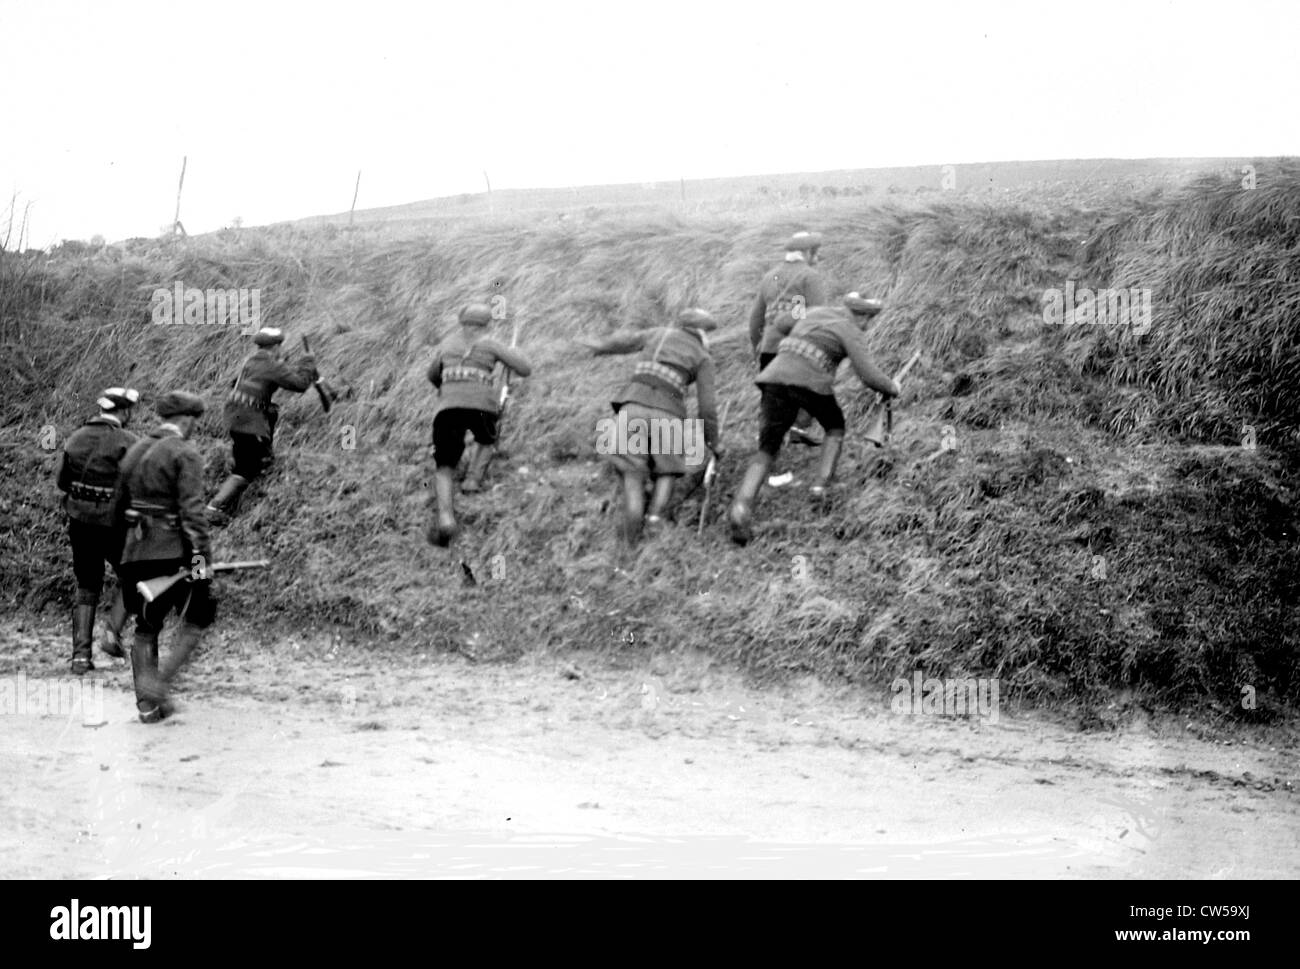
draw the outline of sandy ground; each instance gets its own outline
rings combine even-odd
[[[886,692],[876,697],[808,682],[758,690],[699,656],[616,661],[540,656],[507,666],[387,648],[365,656],[334,641],[287,637],[269,646],[221,632],[183,680],[180,713],[159,726],[136,721],[128,667],[99,656],[78,704],[68,695],[63,631],[17,625],[0,655],[0,876],[93,878],[364,877],[1294,877],[1300,874],[1300,754],[1279,734],[1201,740],[1179,723],[1132,722],[1117,732],[1083,734],[1049,721],[1000,711],[998,721],[891,713]]]

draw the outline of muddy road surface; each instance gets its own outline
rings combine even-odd
[[[1047,719],[1000,710],[997,719],[894,714],[887,697],[807,682],[758,689],[699,656],[631,660],[538,656],[507,665],[385,647],[372,653],[329,639],[287,636],[267,644],[221,631],[179,685],[179,713],[160,726],[136,720],[128,667],[102,657],[74,697],[62,628],[12,623],[0,668],[0,876],[25,878],[500,877],[1025,877],[1290,878],[1300,874],[1300,755],[1283,732],[1197,735],[1180,721],[1133,720],[1107,733],[1081,733]]]

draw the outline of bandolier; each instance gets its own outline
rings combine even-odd
[[[115,503],[129,525],[120,570],[127,606],[137,617],[132,654],[135,691],[140,719],[147,723],[157,722],[170,712],[166,686],[201,642],[203,630],[213,623],[215,611],[207,568],[212,562],[207,514],[202,497],[203,461],[198,451],[187,439],[206,408],[199,396],[176,390],[159,399],[155,409],[164,422],[132,447],[124,459]],[[190,570],[192,581],[178,582],[152,602],[145,604],[136,583],[163,576],[173,575],[182,570]],[[167,614],[175,609],[182,617],[172,650],[159,670],[158,641]]]
[[[714,364],[707,348],[706,333],[717,329],[716,320],[703,309],[689,308],[680,312],[674,326],[615,334],[589,346],[598,355],[640,353],[629,380],[610,403],[620,422],[642,421],[641,428],[668,427],[667,422],[676,422],[684,439],[687,414],[687,390],[692,384],[696,387],[698,419],[703,423],[704,445],[718,455],[720,451]],[[621,479],[624,500],[623,537],[629,545],[635,542],[644,526],[657,530],[670,503],[677,480],[688,472],[684,454],[672,453],[615,453],[607,455]],[[645,506],[647,480],[653,485],[648,513]]]
[[[72,626],[72,672],[81,674],[94,669],[92,658],[95,613],[102,589],[105,561],[118,570],[125,534],[125,524],[115,516],[114,496],[123,458],[138,438],[125,429],[139,396],[135,389],[116,387],[105,390],[97,401],[101,413],[71,434],[65,443],[56,475],[57,486],[65,495],[63,502],[77,585]],[[119,635],[128,618],[119,581],[102,648],[109,656],[124,657]]]
[[[302,354],[290,364],[283,361],[275,348],[283,344],[284,336],[280,329],[262,328],[252,337],[258,349],[245,360],[225,402],[222,416],[231,441],[231,471],[208,505],[208,513],[215,523],[222,523],[237,512],[241,497],[250,484],[269,469],[274,461],[273,439],[279,411],[272,398],[277,390],[304,393],[319,376],[313,354]]]
[[[429,539],[440,547],[448,547],[458,530],[454,512],[455,472],[464,454],[466,432],[472,433],[477,447],[461,490],[470,493],[480,491],[497,442],[500,399],[492,376],[498,364],[525,378],[533,372],[526,355],[485,335],[493,317],[490,306],[477,302],[463,308],[457,317],[461,328],[439,346],[427,370],[427,378],[438,392],[432,430],[435,464],[434,487],[438,507],[436,523],[429,529]]]
[[[755,380],[761,391],[759,448],[752,458],[729,513],[733,541],[745,545],[752,537],[752,508],[787,432],[803,409],[820,423],[825,433],[817,476],[811,489],[814,496],[824,494],[834,475],[843,445],[846,420],[833,394],[834,377],[841,362],[848,357],[856,374],[867,387],[891,398],[899,395],[898,385],[871,362],[863,343],[862,327],[882,309],[881,303],[852,293],[844,299],[844,308],[819,307],[809,312],[779,344],[777,354]]]

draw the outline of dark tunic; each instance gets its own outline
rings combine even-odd
[[[768,272],[764,277],[750,312],[749,325],[750,342],[757,354],[775,353],[780,340],[788,334],[797,321],[793,312],[800,302],[806,310],[829,303],[826,281],[822,274],[801,259],[782,263]]]
[[[805,318],[795,324],[789,335],[778,345],[776,357],[760,373],[755,382],[759,385],[782,385],[802,387],[821,395],[831,395],[836,371],[843,360],[847,357],[857,375],[868,388],[890,396],[893,391],[892,380],[872,363],[865,348],[863,336],[852,320],[849,310],[832,307],[820,307],[809,312]]]
[[[302,355],[291,364],[280,361],[272,351],[266,348],[260,348],[246,359],[225,403],[223,415],[227,431],[271,439],[278,414],[278,408],[271,398],[279,388],[300,394],[307,390],[318,377],[313,355]]]
[[[201,555],[207,564],[212,564],[208,522],[203,494],[203,460],[197,449],[181,437],[174,425],[164,424],[133,446],[123,461],[116,502],[121,515],[129,509],[139,513],[139,522],[129,527],[122,555],[122,565],[139,562],[174,562],[190,567],[194,555]]]
[[[495,415],[500,411],[499,393],[491,377],[498,362],[525,378],[531,374],[531,367],[526,357],[517,350],[505,346],[477,329],[463,327],[439,345],[427,370],[427,379],[439,390],[435,414],[454,409],[476,410]]]

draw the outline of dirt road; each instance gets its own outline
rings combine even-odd
[[[0,659],[0,875],[11,877],[771,877],[1295,877],[1300,871],[1300,759],[1293,744],[1196,739],[1178,725],[1131,724],[1120,732],[1086,734],[1003,710],[997,721],[893,714],[886,699],[805,683],[757,690],[698,656],[612,667],[589,660],[540,656],[507,667],[390,648],[367,655],[336,641],[286,638],[267,646],[223,631],[184,681],[180,714],[156,727],[136,722],[128,668],[106,662],[88,678],[76,710],[64,700],[22,704],[66,684],[63,630],[19,626]]]

